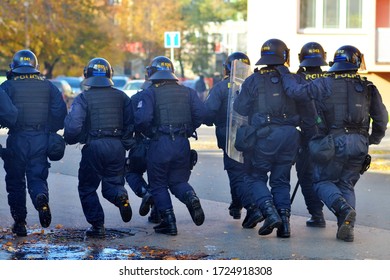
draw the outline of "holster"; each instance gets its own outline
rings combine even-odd
[[[363,162],[362,167],[359,173],[362,175],[366,171],[370,168],[371,160],[371,156],[368,154],[367,154],[364,161]]]

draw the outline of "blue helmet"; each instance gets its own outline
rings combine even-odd
[[[333,62],[330,62],[329,65],[331,66],[328,71],[331,72],[340,72],[349,71],[366,70],[364,56],[356,47],[350,45],[346,45],[339,48],[335,53]]]
[[[257,61],[256,65],[281,65],[285,64],[289,65],[289,50],[284,42],[278,39],[270,39],[265,42],[262,46],[261,51],[261,58]]]
[[[324,66],[328,65],[326,61],[326,53],[323,48],[319,43],[313,42],[308,42],[310,43],[306,43],[302,48],[301,51],[298,56],[299,57],[300,67],[311,67]]]
[[[113,74],[113,70],[110,64],[106,59],[102,58],[93,58],[84,69],[84,75],[85,79],[83,84],[87,86],[98,87],[109,87],[114,85],[112,78]]]
[[[38,67],[39,69],[38,61],[36,56],[32,51],[25,49],[26,50],[21,50],[15,53],[13,57],[12,63],[9,65],[11,70],[11,72],[21,74],[30,74],[39,73]]]
[[[225,72],[225,75],[230,75],[231,69],[231,65],[234,60],[239,60],[244,63],[248,65],[250,65],[250,61],[248,56],[245,53],[241,52],[234,52],[228,56],[224,64],[223,64]]]
[[[152,81],[157,80],[174,80],[178,81],[178,79],[175,75],[174,72],[174,68],[173,64],[170,59],[164,56],[157,56],[151,61],[150,65],[146,67],[147,74],[148,78],[148,80]]]

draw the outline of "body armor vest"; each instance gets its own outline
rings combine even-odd
[[[179,127],[183,125],[191,125],[192,123],[189,90],[185,87],[175,84],[165,84],[161,85],[156,85],[152,88],[155,92],[156,103],[155,116],[155,126],[166,125],[171,125],[175,127]]]
[[[41,130],[47,127],[49,119],[49,114],[50,94],[51,88],[48,82],[44,81],[43,78],[36,74],[29,74],[25,75],[15,76],[13,80],[9,80],[14,90],[12,100],[18,110],[18,118],[16,124],[16,129],[32,129]]]
[[[362,129],[368,132],[369,124],[369,118],[370,96],[366,81],[361,79],[360,76],[353,74],[349,74],[351,77],[346,78],[341,75],[336,75],[331,78],[335,80],[332,85],[332,94],[329,98],[324,100],[325,105],[327,109],[325,116],[326,122],[328,129],[338,129],[342,128],[347,129]]]
[[[260,79],[258,79],[258,103],[257,105],[259,114],[265,116],[268,123],[275,124],[282,124],[290,118],[296,118],[298,114],[297,113],[295,101],[286,95],[283,88],[280,76],[275,70],[260,70]]]
[[[122,95],[117,91],[113,89],[108,90],[107,88],[92,88],[85,92],[85,96],[88,106],[88,120],[89,124],[88,131],[91,132],[104,132],[104,135],[110,135],[114,136],[123,133],[123,117],[124,99]]]

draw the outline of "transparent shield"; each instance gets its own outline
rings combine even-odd
[[[230,81],[229,96],[228,100],[227,117],[227,124],[226,151],[228,156],[234,160],[243,163],[243,157],[242,152],[236,150],[234,146],[236,135],[237,129],[242,125],[248,123],[248,117],[243,116],[237,113],[233,108],[233,104],[235,99],[238,95],[241,86],[244,81],[248,76],[252,74],[250,65],[245,64],[239,60],[234,60],[232,63]]]

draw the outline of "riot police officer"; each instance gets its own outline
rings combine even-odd
[[[79,178],[78,190],[84,214],[88,223],[92,225],[86,232],[86,236],[97,237],[105,237],[104,217],[104,212],[96,192],[101,182],[103,197],[118,207],[123,221],[128,223],[132,217],[132,211],[124,184],[125,151],[129,148],[126,141],[131,138],[133,121],[132,107],[130,98],[123,92],[113,87],[112,77],[113,73],[112,67],[106,59],[98,57],[91,60],[84,69],[84,80],[83,85],[87,88],[75,98],[70,111],[65,120],[64,137],[68,144],[83,143],[82,156],[79,169]]]
[[[50,165],[48,159],[49,133],[54,133],[63,128],[64,119],[67,113],[66,105],[58,88],[40,74],[37,57],[32,51],[25,49],[15,53],[7,76],[8,80],[4,82],[1,86],[9,96],[18,111],[17,123],[9,123],[9,131],[7,141],[8,156],[3,157],[6,174],[6,186],[11,214],[15,222],[12,230],[18,236],[27,236],[26,219],[27,214],[26,201],[26,186],[34,207],[38,212],[41,225],[45,228],[49,227],[51,220],[51,214],[49,204],[49,191],[47,179]]]
[[[151,213],[148,219],[149,222],[157,224],[161,222],[160,216],[154,205],[153,198],[151,194],[149,185],[143,176],[147,169],[146,160],[146,154],[149,147],[150,139],[141,132],[134,129],[134,136],[136,143],[130,150],[127,158],[125,179],[132,190],[138,197],[142,198],[139,210],[139,214],[142,216],[146,216],[151,209]],[[133,112],[137,111],[137,106],[144,92],[151,84],[146,75],[145,81],[141,88],[142,89],[131,97]]]
[[[301,147],[300,147],[296,163],[296,168],[298,179],[307,209],[311,216],[306,222],[307,227],[326,227],[326,222],[323,213],[323,204],[313,190],[312,171],[313,167],[310,158],[310,154],[308,148],[308,143],[311,138],[317,134],[316,111],[314,100],[299,102],[297,108],[301,118],[300,129],[301,127]],[[301,50],[298,56],[300,64],[297,72],[299,83],[306,83],[310,81],[323,76],[322,66],[328,65],[326,61],[326,53],[321,45],[316,42],[309,42],[302,46]]]
[[[277,236],[283,238],[290,238],[290,213],[291,209],[290,192],[290,172],[298,150],[300,137],[297,127],[300,121],[295,102],[285,94],[279,73],[275,70],[275,66],[284,64],[289,62],[289,50],[284,42],[278,39],[270,39],[263,44],[261,50],[261,57],[255,65],[267,65],[257,70],[244,81],[239,94],[233,105],[234,110],[244,116],[248,116],[249,124],[257,130],[257,137],[252,155],[249,159],[251,168],[246,179],[252,186],[253,195],[257,205],[261,210],[265,220],[259,231],[259,235],[268,235],[277,227]],[[271,190],[267,185],[268,180]]]
[[[243,228],[252,228],[262,221],[263,217],[260,211],[252,200],[251,192],[249,186],[244,181],[244,176],[246,173],[244,164],[240,163],[229,157],[226,151],[226,145],[227,113],[229,97],[230,79],[232,64],[234,60],[238,60],[250,66],[250,61],[247,55],[241,52],[234,52],[228,56],[224,64],[224,79],[213,86],[205,102],[206,110],[206,114],[205,123],[208,125],[216,125],[216,135],[218,147],[223,150],[223,158],[224,168],[227,172],[229,180],[232,201],[229,207],[229,214],[235,219],[240,219],[243,204],[247,211],[247,214],[242,224]]]
[[[188,139],[202,123],[204,115],[204,106],[194,90],[178,84],[178,79],[175,75],[173,64],[167,57],[157,56],[151,62],[147,69],[149,79],[153,84],[146,89],[135,113],[136,128],[147,136],[152,139],[147,155],[147,174],[154,202],[161,216],[162,222],[154,228],[155,232],[170,235],[177,235],[176,220],[170,195],[168,189],[187,207],[194,223],[198,226],[203,224],[205,217],[200,201],[193,188],[188,182],[191,173],[190,158],[190,144]]]
[[[388,118],[388,113],[377,88],[365,78],[358,75],[358,69],[365,69],[364,56],[356,47],[349,45],[341,46],[335,53],[334,59],[331,63],[326,77],[314,80],[306,84],[298,84],[285,67],[277,67],[278,71],[283,74],[283,85],[289,95],[294,98],[308,100],[313,98],[322,104],[321,108],[318,114],[321,118],[321,127],[320,132],[323,137],[318,141],[311,140],[310,144],[314,167],[313,173],[314,189],[317,195],[336,216],[338,226],[336,238],[348,242],[354,241],[354,227],[356,216],[356,200],[354,188],[365,168],[365,160],[368,154],[369,145],[379,144],[384,136],[387,128]],[[318,142],[326,144],[321,146],[327,149],[317,149]],[[370,121],[372,121],[371,134],[370,130]]]

